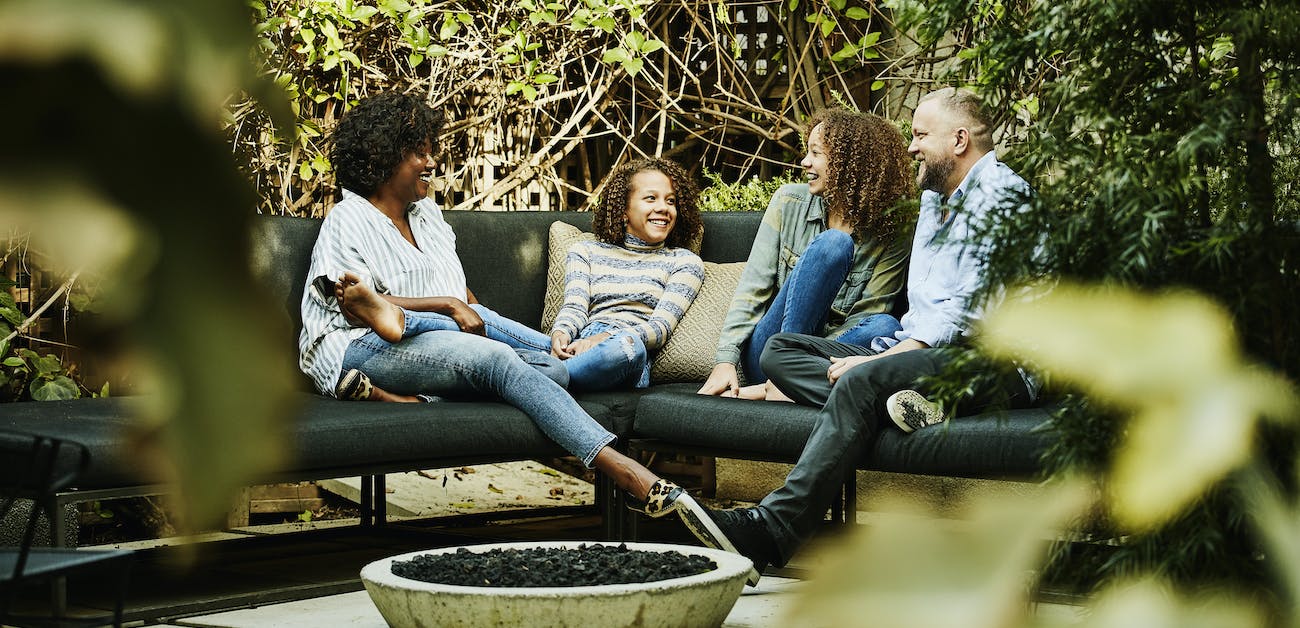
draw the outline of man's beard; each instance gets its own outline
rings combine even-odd
[[[933,191],[942,195],[946,193],[946,183],[955,166],[955,160],[949,156],[938,160],[926,159],[922,164],[922,174],[918,185],[924,190]]]

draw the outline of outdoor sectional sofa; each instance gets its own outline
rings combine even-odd
[[[303,376],[300,409],[291,429],[291,457],[286,465],[262,479],[270,482],[363,476],[362,525],[383,523],[383,473],[551,457],[565,454],[518,409],[494,401],[391,404],[340,401],[315,394]],[[798,456],[817,414],[813,408],[694,395],[700,382],[659,383],[640,391],[579,395],[581,406],[619,437],[618,445],[635,449],[682,452],[733,458],[791,462]],[[1035,480],[1040,470],[1039,456],[1052,439],[1046,410],[1027,410],[963,418],[910,434],[887,429],[863,459],[862,469],[929,475]],[[590,214],[569,212],[445,212],[457,235],[457,246],[471,287],[482,303],[511,318],[536,325],[541,321],[546,286],[548,233],[556,220],[590,230]],[[89,467],[73,490],[60,494],[60,504],[161,492],[123,445],[125,428],[131,420],[129,397],[19,403],[0,406],[0,428],[34,432],[81,442],[92,452]],[[268,215],[255,219],[253,268],[274,294],[283,295],[284,313],[296,323],[309,257],[321,221]],[[706,213],[701,255],[706,262],[729,263],[745,261],[762,212]],[[597,486],[597,505],[604,515],[606,536],[617,539],[635,531],[617,493],[603,478]],[[68,539],[59,521],[52,536],[60,545]],[[847,512],[853,512],[853,482],[847,482]],[[697,347],[703,360],[712,357],[712,345]],[[296,353],[296,344],[283,349]]]

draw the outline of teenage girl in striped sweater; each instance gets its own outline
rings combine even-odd
[[[681,166],[666,159],[643,159],[621,166],[612,172],[593,214],[593,229],[599,241],[581,241],[571,246],[566,259],[564,299],[551,332],[552,354],[564,361],[569,374],[571,391],[594,391],[648,386],[651,358],[661,349],[697,295],[703,280],[703,265],[699,257],[684,246],[703,231],[698,208],[698,187]]]

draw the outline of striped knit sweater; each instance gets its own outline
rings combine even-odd
[[[662,347],[695,298],[703,281],[703,264],[698,256],[686,249],[647,244],[628,234],[623,246],[594,241],[581,241],[574,244],[567,254],[564,299],[552,329],[567,332],[571,340],[580,338],[582,329],[592,322],[606,323],[638,334],[649,351],[655,351]]]

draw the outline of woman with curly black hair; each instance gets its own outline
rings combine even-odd
[[[683,247],[701,232],[697,185],[679,164],[665,159],[640,159],[613,170],[593,214],[593,228],[599,241],[579,241],[571,247],[566,256],[564,298],[551,332],[552,354],[566,361],[571,390],[589,391],[648,386],[651,358],[665,343],[693,301],[703,281],[703,264],[697,255]]]
[[[302,306],[301,365],[324,394],[335,394],[351,373],[399,396],[433,395],[453,398],[487,396],[498,398],[526,413],[545,434],[588,466],[598,469],[641,504],[640,510],[657,517],[676,511],[696,534],[721,537],[721,533],[689,494],[610,446],[616,437],[586,413],[556,380],[568,381],[561,362],[549,354],[551,343],[546,335],[499,316],[476,303],[455,250],[455,237],[436,203],[427,196],[434,167],[432,151],[442,120],[423,100],[409,95],[390,93],[364,99],[344,115],[334,135],[333,158],[337,179],[346,192],[323,221],[313,254]],[[716,546],[735,551],[724,538]]]
[[[723,326],[711,374],[699,393],[752,398],[781,397],[769,387],[759,359],[769,338],[779,332],[814,334],[853,344],[868,344],[874,337],[891,335],[901,327],[890,313],[903,285],[910,241],[911,218],[897,206],[913,195],[914,185],[907,143],[898,129],[878,115],[829,108],[816,112],[808,122],[807,153],[801,162],[807,183],[782,186],[769,204]],[[742,389],[738,383],[741,369],[750,385]]]

